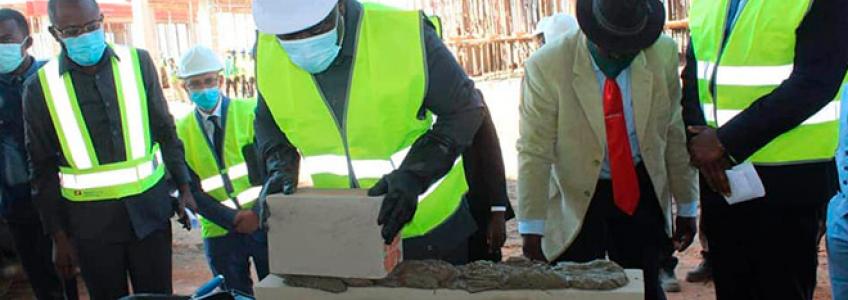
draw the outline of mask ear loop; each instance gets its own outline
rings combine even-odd
[[[26,61],[28,53],[25,51],[25,47],[27,42],[30,38],[30,36],[28,36],[20,43],[20,47],[19,51],[21,52],[21,64],[22,64]]]
[[[334,29],[334,30],[338,30],[338,39],[337,44],[340,48],[343,45],[346,27],[344,23],[344,18],[341,13],[338,7],[336,9],[336,14],[337,16],[336,21],[336,25]]]
[[[20,47],[22,51],[27,41],[32,37],[28,36],[20,43]]]

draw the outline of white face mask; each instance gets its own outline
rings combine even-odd
[[[296,40],[279,40],[280,44],[286,52],[294,64],[313,75],[325,71],[336,58],[341,49],[339,38],[339,32],[340,14],[336,12],[337,16],[335,25],[333,29],[325,33],[307,38]]]

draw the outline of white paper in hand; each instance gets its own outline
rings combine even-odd
[[[190,222],[192,229],[196,229],[199,228],[199,221],[196,214],[193,213],[190,209],[186,208],[185,207],[185,211],[190,221]]]
[[[766,196],[763,184],[752,163],[744,163],[734,167],[726,172],[731,191],[731,195],[729,197],[725,197],[728,203],[731,205]]]

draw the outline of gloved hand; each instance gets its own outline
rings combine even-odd
[[[297,187],[297,182],[292,178],[280,172],[275,172],[269,176],[262,188],[257,203],[258,207],[259,225],[259,229],[267,229],[267,221],[270,216],[270,212],[267,205],[267,196],[274,193],[281,193],[286,195],[295,194]]]
[[[378,218],[378,224],[383,226],[381,233],[386,245],[390,245],[404,225],[411,221],[415,213],[418,201],[418,197],[424,190],[420,179],[410,172],[401,170],[396,170],[391,173],[386,175],[373,187],[368,192],[368,196],[374,197],[385,195],[384,199],[381,206]]]

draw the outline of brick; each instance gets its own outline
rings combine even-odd
[[[334,190],[300,189],[295,195],[273,195],[268,197],[268,203],[271,216],[268,221],[269,229],[270,272],[276,274],[292,274],[301,275],[376,279],[385,277],[400,261],[402,256],[401,244],[398,238],[391,246],[385,246],[376,220],[383,197],[367,197],[365,190]]]
[[[494,299],[507,300],[529,299],[538,300],[640,300],[644,298],[644,284],[641,270],[626,270],[630,283],[622,288],[606,291],[578,290],[572,289],[550,290],[529,290],[489,291],[472,294],[464,291],[439,289],[438,290],[378,287],[350,288],[345,292],[336,294],[318,290],[286,286],[280,276],[270,275],[255,286],[256,295],[258,300],[290,299],[365,300],[392,299],[414,300],[422,299],[456,300]]]

